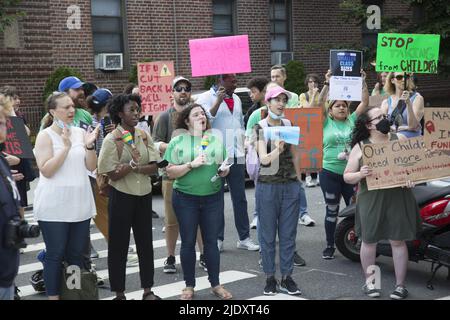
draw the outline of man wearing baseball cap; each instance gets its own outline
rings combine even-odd
[[[172,137],[173,132],[176,128],[174,126],[179,113],[191,103],[191,82],[186,78],[182,76],[178,76],[174,78],[172,85],[173,89],[173,104],[171,108],[160,114],[156,122],[153,133],[153,139],[156,147],[163,156]],[[162,185],[162,192],[164,200],[165,220],[165,236],[168,255],[163,271],[166,273],[176,273],[175,248],[179,233],[178,223],[172,205],[173,180],[170,180],[164,173]],[[199,251],[203,253],[203,247],[200,236],[198,239]],[[200,255],[200,264],[204,269],[206,265],[204,261],[203,254]]]
[[[73,123],[75,127],[79,127],[81,122],[88,125],[92,125],[92,117],[88,111],[84,110],[83,106],[85,106],[85,99],[83,85],[85,84],[79,78],[72,76],[65,78],[61,80],[58,87],[58,91],[67,93],[73,101],[75,105],[76,110]]]

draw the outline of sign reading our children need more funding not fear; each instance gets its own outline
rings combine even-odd
[[[430,74],[437,73],[437,68],[439,56],[440,35],[428,34],[397,34],[379,33],[377,45],[376,68],[376,72],[403,72],[426,73]]]
[[[423,136],[409,139],[403,141],[397,140],[385,143],[373,144],[366,144],[362,146],[363,163],[372,169],[372,174],[366,178],[367,184],[369,190],[381,189],[404,186],[408,180],[412,181],[416,183],[420,183],[450,176],[450,156],[438,151],[431,152],[426,150]]]

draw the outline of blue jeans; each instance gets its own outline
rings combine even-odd
[[[208,278],[212,287],[219,285],[220,254],[218,249],[217,242],[219,221],[221,217],[221,212],[223,200],[223,193],[219,192],[215,194],[206,196],[198,196],[186,194],[174,189],[172,197],[173,208],[178,221],[181,240],[180,258],[184,275],[184,279],[187,287],[195,287],[195,273],[196,257],[195,248],[198,226],[200,225],[201,234],[204,244],[204,255],[208,273]]]
[[[0,301],[3,300],[14,300],[14,285],[11,285],[13,286],[7,288],[1,287],[0,288]]]
[[[304,216],[306,214],[308,214],[307,207],[307,202],[305,190],[303,184],[304,183],[300,183],[300,187],[299,206],[299,210],[300,218]]]
[[[326,205],[325,227],[327,246],[334,247],[334,240],[341,197],[343,197],[346,205],[348,205],[354,193],[354,185],[347,184],[344,180],[342,175],[323,169],[319,174],[320,184],[324,197]]]
[[[230,168],[230,172],[225,179],[228,185],[230,192],[232,201],[235,225],[239,236],[239,240],[243,240],[248,238],[250,234],[250,230],[246,196],[245,191],[245,160],[243,164],[238,164],[238,161],[235,157],[234,163]],[[224,205],[222,201],[222,216],[219,222],[219,235],[217,239],[224,240],[224,230],[225,226],[224,213]]]
[[[293,261],[296,244],[296,238],[299,213],[299,204],[300,182],[290,182],[281,184],[258,183],[256,191],[260,203],[259,208],[258,234],[261,251],[263,270],[267,276],[275,275],[276,270],[275,267],[276,235],[278,230],[279,245],[280,265],[281,276],[291,275],[293,270]]]
[[[85,268],[84,264],[83,255],[89,237],[90,227],[90,219],[84,221],[71,223],[63,222],[56,222],[38,221],[39,225],[41,229],[46,248],[46,254],[44,262],[44,280],[46,291],[48,296],[56,296],[60,294],[62,273],[62,262],[64,261],[71,265],[76,265],[81,268]]]

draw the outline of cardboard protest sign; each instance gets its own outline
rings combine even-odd
[[[426,73],[437,73],[437,68],[439,56],[440,35],[428,34],[397,34],[379,33],[377,45],[376,68],[376,72],[403,72]]]
[[[25,129],[23,120],[18,117],[8,117],[7,120],[7,135],[6,140],[4,143],[5,148],[4,151],[8,154],[16,156],[23,159],[33,159],[34,156],[31,143]]]
[[[139,91],[142,101],[142,110],[141,115],[156,115],[167,110],[171,106],[172,86],[172,82],[174,78],[174,66],[173,61],[161,61],[157,62],[138,63],[137,67],[138,71]]]
[[[297,126],[277,126],[273,127],[263,127],[264,137],[267,140],[281,140],[289,144],[295,145],[299,145],[300,133],[300,128]]]
[[[446,177],[450,177],[450,156],[444,154],[438,151],[433,153],[425,151],[425,144],[422,136],[401,141],[398,140],[380,144],[367,144],[362,146],[363,159],[363,163],[373,169],[372,175],[367,177],[366,179],[369,190],[392,188],[393,187],[404,186],[408,180],[420,183]]]
[[[192,76],[197,77],[211,75],[251,72],[250,55],[248,35],[210,38],[189,40],[190,55],[192,71]]]
[[[284,110],[285,117],[291,121],[292,125],[300,127],[300,135],[298,147],[300,150],[301,157],[300,162],[300,168],[303,170],[313,172],[318,171],[322,168],[323,150],[323,108],[290,108]]]
[[[362,59],[362,52],[353,50],[330,50],[330,69],[332,72],[332,76],[330,80],[329,100],[361,101],[362,97],[362,79],[361,75]]]
[[[425,108],[424,119],[424,136],[425,146],[429,149],[450,150],[450,108]]]
[[[362,59],[362,51],[350,50],[341,50],[332,49],[330,52],[330,69],[333,76],[361,77]]]

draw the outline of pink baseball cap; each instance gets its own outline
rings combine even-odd
[[[274,86],[267,91],[265,95],[265,101],[269,101],[269,100],[278,96],[281,94],[285,94],[288,98],[289,100],[292,96],[291,93],[288,91],[279,86]]]

